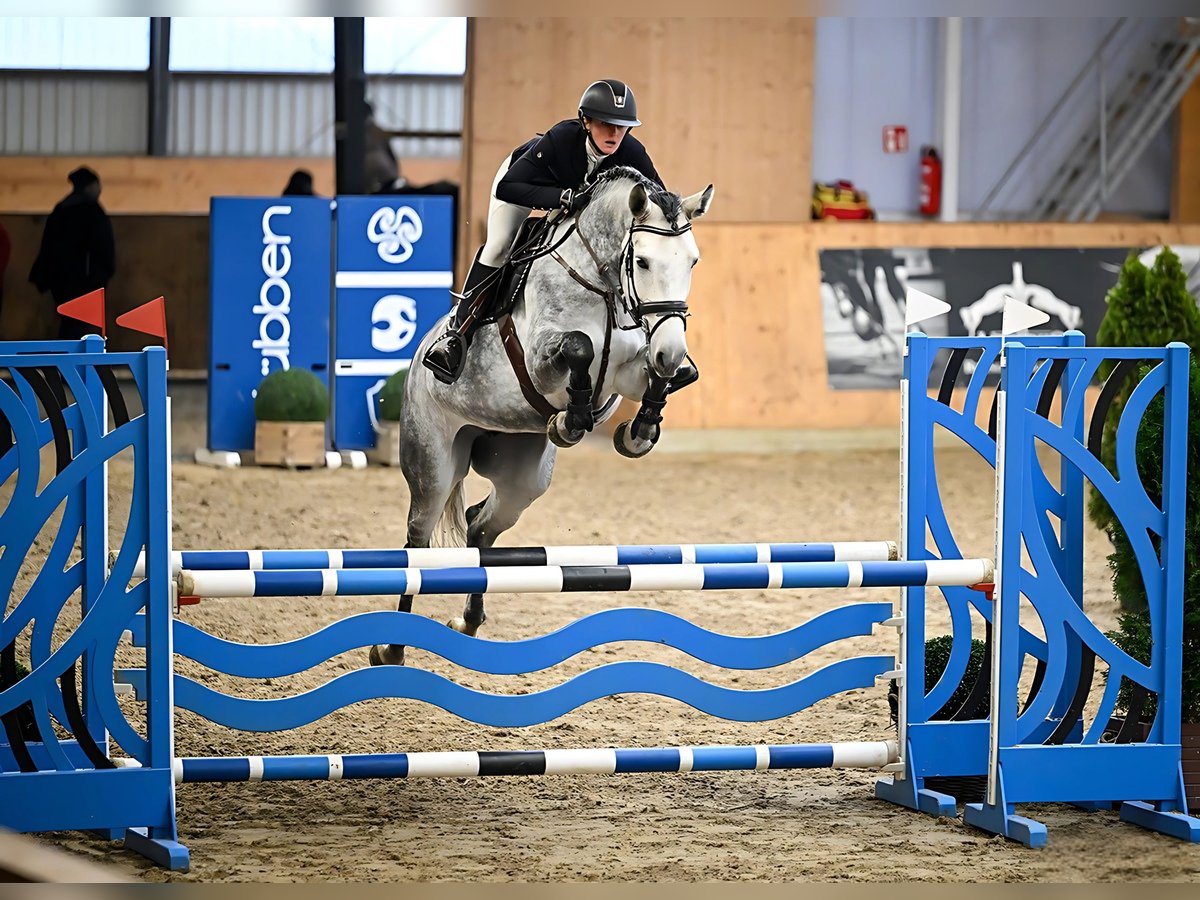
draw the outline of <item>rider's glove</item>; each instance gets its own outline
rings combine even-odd
[[[560,204],[569,216],[577,214],[586,208],[591,198],[591,192],[587,190],[577,190],[565,189],[560,196]]]

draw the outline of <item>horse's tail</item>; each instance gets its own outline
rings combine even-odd
[[[430,543],[431,547],[449,547],[459,548],[467,546],[467,525],[465,509],[465,497],[463,484],[460,480],[452,491],[441,516],[433,530]]]

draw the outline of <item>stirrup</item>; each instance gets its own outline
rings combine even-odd
[[[462,337],[454,331],[448,331],[432,344],[425,353],[422,360],[423,365],[430,370],[439,381],[446,384],[451,384],[460,376],[465,365],[466,351],[466,344]],[[439,357],[443,354],[437,352],[442,350],[446,358],[452,358],[454,354],[453,345],[456,340],[460,346],[457,356],[457,363],[451,366],[444,364]]]

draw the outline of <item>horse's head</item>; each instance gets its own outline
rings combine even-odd
[[[671,377],[687,357],[687,348],[684,325],[693,269],[700,256],[690,223],[708,211],[713,197],[713,186],[686,198],[657,188],[634,171],[613,169],[613,176],[603,193],[623,229],[620,262],[621,288],[631,313],[644,322],[648,332],[648,365],[661,377]]]

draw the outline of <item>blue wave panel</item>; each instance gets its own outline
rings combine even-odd
[[[315,722],[334,711],[371,698],[412,698],[441,708],[463,719],[495,727],[518,727],[550,721],[599,698],[621,694],[654,694],[683,702],[705,714],[734,721],[766,721],[790,715],[836,693],[873,686],[877,676],[891,669],[892,656],[863,657],[843,659],[789,684],[770,689],[738,690],[714,685],[672,667],[650,662],[617,662],[589,670],[553,688],[522,695],[498,695],[469,689],[433,672],[406,667],[385,666],[351,671],[306,693],[270,700],[254,700],[222,694],[183,676],[175,676],[176,706],[196,713],[216,723],[251,732],[288,730]]]
[[[846,587],[849,581],[849,569],[846,563],[840,562],[828,563],[783,563],[782,588],[817,587]]]
[[[834,760],[833,746],[827,745],[808,745],[774,746],[769,747],[769,769],[820,768],[831,768]]]
[[[617,749],[615,773],[679,772],[681,758],[679,748],[653,748],[651,749]]]
[[[833,544],[771,544],[771,561],[776,562],[831,562],[836,561]]]
[[[272,571],[258,571],[254,573],[255,596],[320,596],[323,592],[323,579],[321,571],[289,571],[284,572]]]
[[[328,552],[321,550],[304,551],[296,550],[277,551],[267,550],[262,552],[263,561],[262,566],[263,570],[278,569],[318,569],[331,567]]]
[[[400,778],[407,777],[409,768],[408,755],[403,753],[397,754],[371,754],[343,756],[343,779],[386,778]]]
[[[357,549],[343,551],[343,568],[349,569],[356,568],[404,568],[409,566],[408,554],[405,550],[383,549]]]
[[[647,564],[678,564],[684,562],[681,547],[674,545],[663,546],[630,546],[617,548],[617,564],[622,565]]]
[[[250,777],[250,767],[249,760],[244,758],[225,759],[221,758],[208,758],[210,759],[188,760],[182,761],[184,783],[194,782],[229,781],[248,781]]]
[[[486,571],[481,568],[459,568],[435,569],[422,569],[421,592],[426,594],[431,593],[482,593],[487,591]]]
[[[862,586],[867,587],[895,584],[924,585],[928,577],[928,569],[924,562],[912,561],[871,562],[862,562],[863,574]]]
[[[326,780],[329,776],[329,761],[327,757],[264,757],[262,780],[267,781],[300,780]]]
[[[715,565],[704,566],[704,590],[723,589],[756,589],[769,587],[770,579],[770,571],[766,564],[741,564]]]
[[[614,609],[592,614],[548,635],[521,641],[493,641],[465,636],[421,615],[391,611],[379,611],[347,617],[303,638],[279,644],[239,644],[220,639],[181,621],[174,622],[175,652],[225,674],[249,678],[283,677],[308,669],[342,653],[377,643],[402,643],[433,652],[459,666],[499,675],[524,674],[553,666],[589,648],[616,641],[646,641],[665,644],[710,664],[732,669],[758,669],[783,665],[831,642],[871,633],[873,625],[892,616],[891,601],[838,607],[778,634],[755,637],[737,637],[716,634],[663,611],[640,608]],[[136,645],[140,645],[145,621],[138,616],[131,625]]]
[[[233,569],[240,570],[249,568],[249,553],[242,551],[183,551],[181,555],[182,559],[181,568],[192,570],[226,570]]]
[[[754,746],[713,747],[693,748],[693,758],[692,771],[717,771],[755,769],[757,762],[757,752]]]

